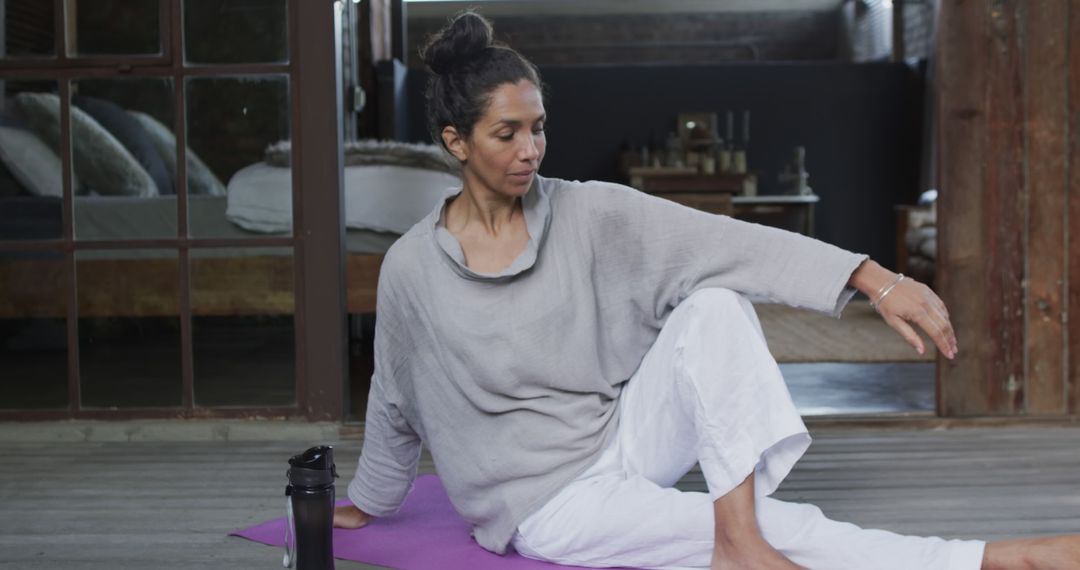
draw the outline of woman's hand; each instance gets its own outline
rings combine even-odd
[[[877,310],[884,320],[921,354],[925,352],[924,342],[911,325],[916,325],[924,330],[945,357],[954,359],[958,349],[955,335],[947,309],[941,299],[926,285],[906,277],[899,281],[883,296],[879,296],[879,291],[886,289],[899,277],[871,260],[867,260],[853,273],[850,283],[868,296],[876,305]]]
[[[357,507],[353,505],[345,505],[335,507],[333,522],[334,528],[355,529],[364,527],[371,521],[373,517],[362,511]]]

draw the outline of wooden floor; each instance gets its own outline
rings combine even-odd
[[[102,443],[0,444],[0,568],[65,569],[276,568],[281,561],[280,550],[225,536],[227,532],[282,514],[286,459],[304,445],[273,443],[206,443]],[[990,539],[1051,533],[1080,532],[1080,428],[986,428],[940,431],[873,431],[832,428],[815,432],[815,444],[777,494],[781,499],[814,502],[833,518],[909,533]],[[338,444],[339,493],[351,478],[360,445],[355,440]],[[679,485],[686,489],[703,489],[700,473],[692,471]],[[367,568],[358,564],[343,562],[337,568]],[[423,471],[431,471],[431,461],[425,456]]]
[[[842,316],[838,319],[826,314],[800,309],[777,303],[758,302],[754,304],[771,353],[778,362],[933,362],[937,356],[934,346],[923,336],[927,349],[921,356],[880,317],[866,299],[854,299],[844,308]]]

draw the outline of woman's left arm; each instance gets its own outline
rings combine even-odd
[[[866,294],[884,320],[921,354],[925,351],[924,343],[911,325],[916,325],[924,330],[941,352],[949,359],[955,358],[957,351],[957,342],[947,309],[941,299],[926,285],[888,270],[868,258],[853,273],[848,284]]]

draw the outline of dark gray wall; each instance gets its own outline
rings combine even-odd
[[[758,12],[639,13],[498,15],[493,17],[496,39],[507,43],[539,66],[594,64],[677,64],[743,61],[779,61],[836,60],[840,54],[840,16],[833,10],[816,11],[785,10]],[[419,53],[429,36],[447,25],[447,17],[419,17],[409,16],[408,29],[408,65],[422,69]]]
[[[553,178],[619,180],[617,169],[618,150],[624,142],[637,147],[653,139],[659,143],[674,126],[678,111],[751,110],[753,123],[748,166],[759,175],[759,193],[776,193],[776,174],[797,144],[806,147],[810,185],[822,199],[816,211],[817,237],[846,249],[867,253],[888,266],[895,262],[894,203],[912,203],[921,190],[918,186],[921,136],[922,75],[901,64],[794,63],[790,64],[740,64],[705,66],[552,66],[540,68],[548,90],[548,152],[540,173]],[[408,140],[428,141],[422,104],[426,73],[410,69],[406,91],[409,111]]]

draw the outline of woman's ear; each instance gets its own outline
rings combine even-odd
[[[445,126],[441,134],[442,139],[447,149],[460,161],[464,163],[468,157],[468,148],[466,142],[459,134],[456,128],[449,126]]]

